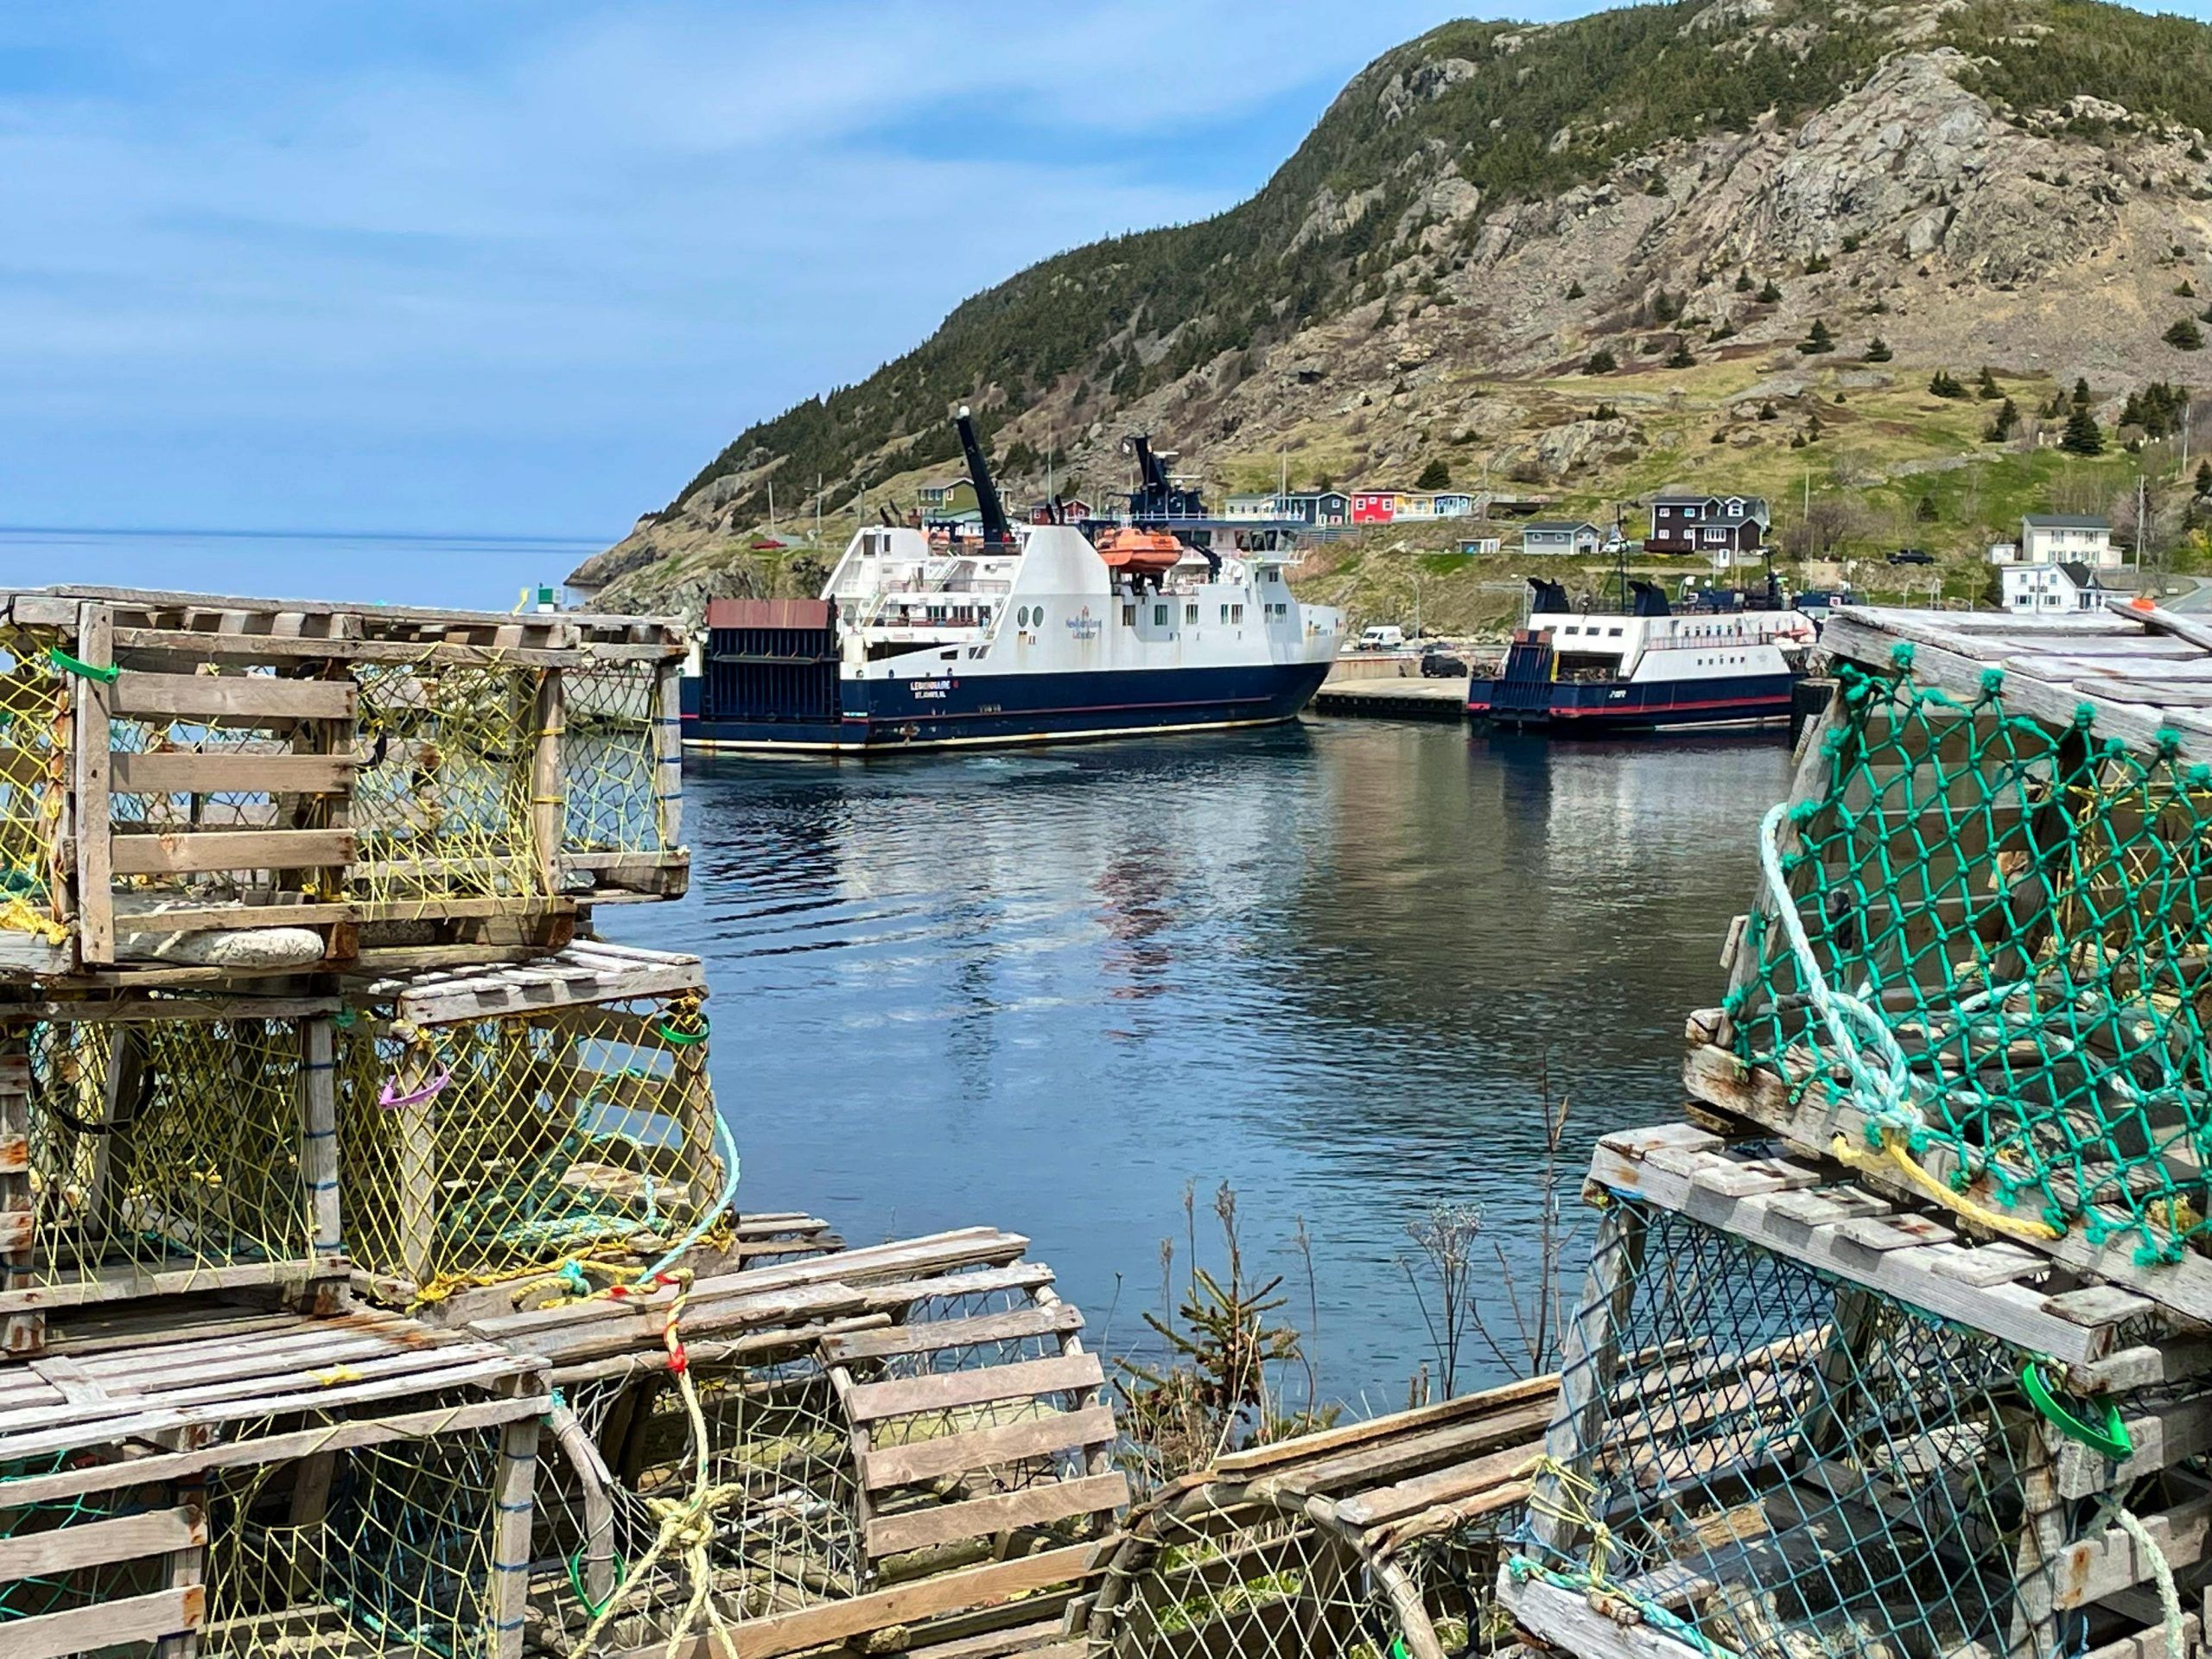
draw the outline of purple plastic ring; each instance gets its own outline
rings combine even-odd
[[[379,1094],[378,1103],[381,1108],[394,1109],[423,1103],[435,1097],[443,1090],[450,1080],[450,1069],[439,1073],[412,1092],[402,1094],[393,1092],[397,1077],[387,1082]]]

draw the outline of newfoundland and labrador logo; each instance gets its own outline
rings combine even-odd
[[[1077,615],[1065,619],[1065,625],[1071,631],[1072,637],[1079,640],[1090,640],[1099,637],[1103,626],[1099,620],[1091,617],[1089,608],[1086,605]]]

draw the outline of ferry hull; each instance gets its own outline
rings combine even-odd
[[[1713,681],[1686,680],[1649,683],[1539,682],[1478,678],[1471,682],[1467,709],[1470,716],[1508,728],[1600,734],[1786,721],[1791,715],[1796,676],[1785,673]]]
[[[1033,674],[991,674],[839,682],[837,718],[755,719],[700,716],[695,683],[686,682],[683,738],[686,746],[705,751],[861,753],[1086,740],[1161,732],[1212,729],[1275,723],[1294,718],[1319,687],[1332,664],[1326,660],[1191,669],[1154,669]]]

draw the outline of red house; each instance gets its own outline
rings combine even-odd
[[[1351,497],[1351,522],[1355,524],[1387,524],[1394,521],[1397,494],[1393,491],[1355,492]]]

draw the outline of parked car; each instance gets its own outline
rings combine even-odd
[[[1430,645],[1423,650],[1420,661],[1420,673],[1424,677],[1463,677],[1470,673],[1469,665],[1447,645],[1438,643]]]
[[[1923,566],[1932,565],[1936,562],[1934,556],[1924,550],[1914,548],[1902,548],[1888,556],[1888,563],[1892,565],[1910,565]]]
[[[1370,626],[1363,630],[1356,643],[1355,649],[1362,651],[1382,651],[1401,649],[1407,644],[1403,629],[1396,626],[1383,625]]]

